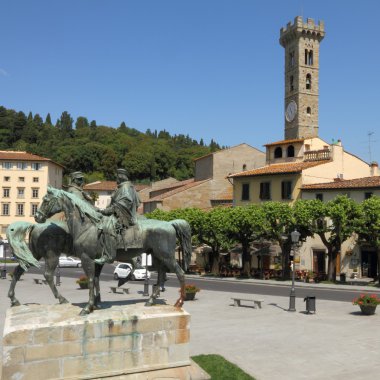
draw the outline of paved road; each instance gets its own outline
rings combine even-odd
[[[270,281],[252,279],[246,280],[237,280],[233,278],[211,278],[189,275],[187,281],[193,283],[202,289],[213,291],[268,295],[289,297],[290,289],[290,281],[278,281],[268,280]],[[323,284],[308,285],[303,283],[296,282],[296,297],[302,299],[308,296],[314,296],[318,299],[337,301],[350,302],[362,292],[366,289],[360,286],[340,285],[327,286]],[[62,277],[78,278],[83,272],[82,268],[61,268],[60,271]],[[101,281],[109,281],[113,280],[113,275],[114,265],[105,265],[101,277]],[[165,287],[179,287],[175,274],[168,274],[168,280]],[[42,271],[33,268],[28,271],[31,273],[42,274]],[[376,293],[380,295],[380,288],[370,288],[371,292]],[[152,284],[156,279],[156,274],[152,273]]]

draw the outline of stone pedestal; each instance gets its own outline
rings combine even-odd
[[[164,378],[179,379],[205,379],[209,376],[189,359],[189,330],[190,316],[185,310],[165,305],[146,307],[141,304],[124,306],[114,306],[110,308],[96,311],[88,316],[79,316],[80,308],[72,305],[24,305],[7,310],[3,338],[3,356],[2,379],[19,379],[26,380],[45,379],[103,379],[107,378],[131,380]]]

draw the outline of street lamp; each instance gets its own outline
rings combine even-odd
[[[301,235],[296,229],[289,235],[291,236],[291,240],[293,253],[293,260],[291,261],[292,277],[292,284],[290,294],[289,307],[288,311],[292,311],[292,312],[296,311],[295,304],[296,299],[295,288],[295,284],[294,286],[295,280],[295,264],[294,262],[295,250],[298,244]]]

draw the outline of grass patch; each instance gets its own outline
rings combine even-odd
[[[208,355],[203,355],[193,356],[192,359],[204,370],[211,376],[211,380],[255,380],[254,378],[246,373],[237,366],[231,363],[219,355],[210,354]]]

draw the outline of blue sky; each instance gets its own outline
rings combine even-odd
[[[102,125],[118,127],[123,120],[128,126],[144,132],[148,129],[166,130],[173,134],[188,134],[195,139],[203,138],[206,143],[213,139],[222,145],[232,146],[244,142],[261,149],[263,144],[283,139],[284,131],[284,49],[278,44],[280,28],[299,15],[325,21],[326,36],[320,46],[320,137],[329,142],[340,138],[346,150],[369,161],[369,131],[371,135],[371,159],[380,161],[380,97],[379,0],[325,0],[314,1],[302,0],[227,0],[102,0],[3,0],[1,6],[0,105],[19,111],[38,113],[44,118],[49,111],[54,122],[65,110],[73,117],[84,116]]]

